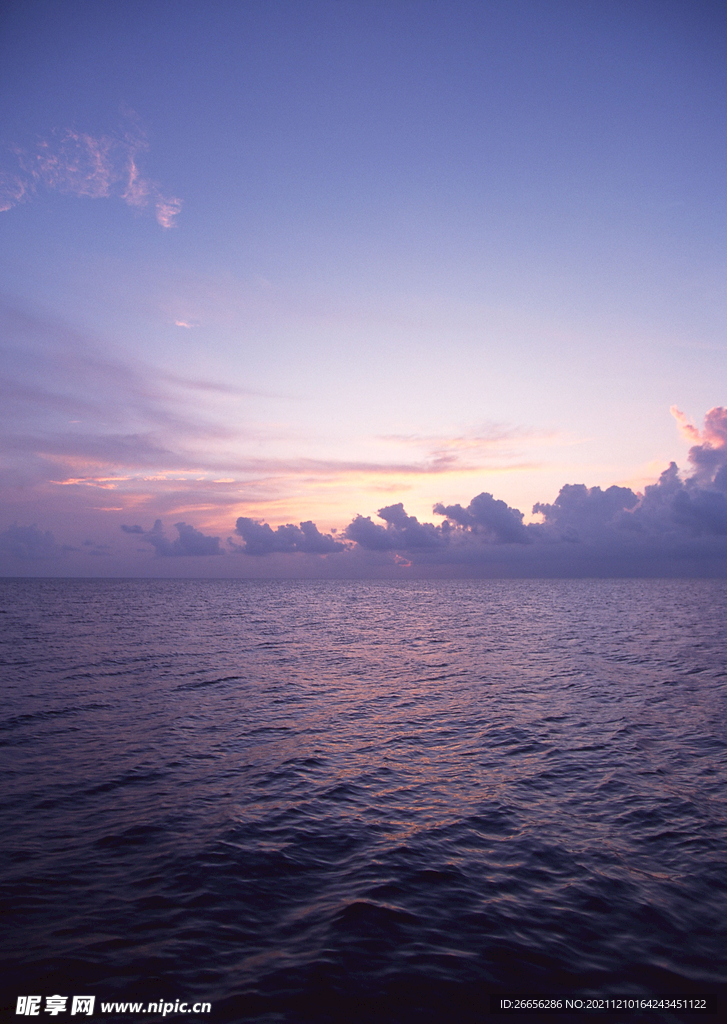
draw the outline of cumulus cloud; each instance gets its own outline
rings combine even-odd
[[[301,522],[299,526],[288,524],[279,527],[274,531],[269,525],[250,518],[240,517],[236,523],[235,532],[243,538],[243,544],[239,545],[230,540],[230,545],[233,550],[242,554],[259,556],[277,553],[293,554],[298,553],[318,555],[334,553],[344,550],[345,545],[337,541],[329,534],[322,534],[312,521]]]
[[[495,543],[527,543],[530,539],[523,523],[523,513],[516,509],[510,507],[503,501],[495,498],[489,493],[484,492],[474,497],[465,510],[460,505],[446,506],[440,503],[436,504],[433,510],[435,514],[444,516],[458,526]]]
[[[447,471],[437,459],[385,464],[352,461],[245,457],[239,436],[224,424],[209,423],[190,415],[207,393],[227,392],[227,387],[151,372],[140,364],[115,360],[72,331],[0,308],[5,335],[13,340],[2,352],[7,379],[0,379],[0,431],[4,456],[0,477],[3,496],[24,500],[26,521],[41,520],[41,507],[88,512],[90,487],[115,491],[113,497],[97,493],[92,507],[111,512],[143,507],[172,520],[205,509],[259,505],[273,494],[279,499],[285,482],[305,475],[307,483],[345,479],[347,475],[396,478],[403,484],[412,474],[437,474],[444,492]],[[287,564],[315,572],[365,574],[367,570],[416,571],[439,565],[444,573],[468,572],[495,575],[727,575],[727,409],[718,406],[708,411],[701,429],[678,410],[672,410],[683,433],[692,443],[684,472],[671,462],[656,482],[638,493],[627,487],[590,487],[583,483],[566,483],[555,497],[532,506],[541,521],[526,524],[523,512],[483,490],[465,504],[436,502],[431,522],[418,519],[399,501],[379,508],[375,515],[364,509],[337,533],[325,533],[311,520],[277,526],[242,516],[226,545],[183,521],[175,523],[177,537],[167,536],[159,519],[150,530],[131,520],[120,529],[162,558],[217,555],[226,551],[252,557],[226,560],[232,572],[268,572],[263,556],[274,556],[268,566],[292,554],[303,557]],[[48,533],[16,524],[0,536],[0,549],[7,558],[41,558],[64,552]],[[25,497],[31,490],[38,495],[32,512]],[[231,448],[220,453],[220,438]]]
[[[698,466],[695,474],[684,481],[680,478],[676,464],[672,462],[656,484],[647,487],[634,511],[632,527],[645,535],[677,539],[682,536],[699,537],[722,536],[727,534],[727,500],[723,487],[714,485],[714,479],[720,475],[721,467],[714,472],[712,480],[705,483],[703,467]],[[696,452],[692,448],[690,458]]]
[[[385,528],[373,523],[370,517],[357,516],[346,528],[345,533],[346,538],[353,541],[363,548],[374,551],[419,550],[441,547],[444,542],[441,529],[429,524],[421,524],[415,516],[410,516],[405,512],[402,502],[379,510],[377,515],[386,522]]]
[[[540,513],[544,516],[543,530],[530,527],[529,535],[539,535],[544,539],[577,542],[602,538],[613,528],[619,528],[625,524],[623,514],[633,509],[638,503],[638,496],[629,488],[611,486],[604,491],[599,487],[588,488],[582,484],[567,484],[562,487],[556,499],[552,504],[536,503],[533,507],[533,513]]]
[[[581,483],[564,485],[552,502],[537,502],[532,509],[542,520],[525,524],[523,513],[487,492],[478,493],[467,505],[437,503],[432,510],[438,522],[423,522],[407,512],[402,502],[384,506],[373,516],[356,515],[338,536],[322,532],[312,520],[273,527],[264,521],[240,516],[234,531],[240,543],[228,537],[228,550],[253,558],[275,557],[264,572],[275,572],[275,559],[296,554],[303,572],[356,575],[408,572],[459,574],[528,577],[609,576],[727,576],[727,413],[720,407],[709,411],[702,431],[687,421],[694,444],[689,453],[690,468],[683,474],[673,462],[640,494],[627,487],[589,487]],[[158,558],[223,555],[219,537],[208,536],[185,522],[176,523],[177,538],[168,537],[159,518],[149,531],[138,524],[122,524],[121,531],[148,544]],[[50,558],[63,552],[49,532],[15,524],[0,535],[0,551],[17,559]]]
[[[701,432],[692,427],[688,434],[689,438],[699,442],[690,449],[689,459],[696,471],[689,484],[709,488],[714,488],[722,492],[727,491],[727,410],[723,407],[715,407],[706,414],[704,428]],[[676,410],[677,415],[682,415]]]
[[[224,553],[220,546],[220,538],[205,535],[190,525],[183,522],[174,524],[178,534],[178,539],[170,540],[165,533],[161,520],[157,519],[151,530],[145,531],[138,525],[131,526],[122,524],[120,529],[126,533],[140,536],[154,548],[156,555],[165,557],[194,556],[211,556],[220,555]]]
[[[372,551],[405,552],[411,554],[427,552],[442,552],[446,549],[457,547],[460,552],[465,537],[473,548],[488,544],[527,544],[532,539],[523,523],[523,513],[494,498],[490,493],[483,492],[472,499],[468,506],[435,504],[433,513],[446,518],[440,525],[419,522],[416,517],[408,515],[401,503],[378,509],[377,516],[387,524],[383,526],[374,523],[371,518],[357,515],[344,531],[345,537],[364,549]]]
[[[149,147],[143,134],[136,125],[130,125],[123,134],[96,136],[73,129],[57,130],[48,138],[39,140],[32,149],[12,148],[15,168],[0,175],[0,211],[7,211],[17,204],[28,200],[41,188],[81,197],[96,198],[118,197],[131,207],[140,210],[149,207],[154,209],[157,221],[165,229],[173,226],[183,204],[180,199],[163,195],[157,183],[141,174],[138,156]]]
[[[689,452],[691,471],[682,476],[674,462],[640,495],[627,487],[588,487],[584,484],[565,484],[553,502],[535,504],[533,510],[543,521],[525,524],[523,513],[486,492],[476,495],[467,506],[436,503],[432,512],[443,519],[441,523],[422,522],[407,513],[401,502],[377,510],[378,523],[370,516],[356,515],[342,533],[349,546],[344,558],[359,558],[358,569],[362,568],[361,555],[407,568],[413,565],[457,565],[489,572],[518,575],[574,575],[727,574],[727,409],[710,409],[701,432],[682,416],[680,424],[697,443]],[[239,518],[237,532],[245,536],[247,552],[261,555],[316,550],[299,543],[300,530],[292,526],[273,528],[264,523]],[[333,551],[337,543],[329,537],[329,549]],[[300,525],[313,530],[313,523]]]
[[[56,542],[53,534],[49,531],[42,532],[35,524],[23,527],[15,523],[0,534],[0,551],[17,559],[28,560],[55,558],[70,548],[60,546]]]
[[[401,503],[378,509],[377,516],[384,521],[385,526],[374,523],[371,518],[359,515],[345,528],[344,536],[362,549],[374,552],[391,552],[431,560],[433,556],[435,561],[446,560],[449,553],[460,559],[466,549],[474,552],[486,546],[511,544],[518,545],[528,544],[533,539],[523,524],[523,513],[494,498],[490,493],[483,492],[472,499],[468,506],[435,504],[433,511],[437,515],[445,517],[442,524],[423,523],[413,516],[408,515]]]

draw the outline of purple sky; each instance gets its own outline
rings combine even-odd
[[[0,313],[1,339],[0,575],[172,576],[466,574],[503,575],[724,575],[727,565],[727,451],[725,304],[726,27],[723,4],[664,0],[453,0],[166,2],[16,2],[0,14]]]

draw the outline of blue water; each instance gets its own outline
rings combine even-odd
[[[210,1020],[315,1024],[485,1021],[493,992],[597,994],[723,993],[727,992],[727,584],[719,581],[476,581],[387,582],[0,580],[0,673],[4,690],[0,735],[6,768],[2,799],[5,1004],[14,1008],[17,994],[92,993],[100,1000],[206,999],[214,1005]],[[663,1011],[608,1019],[682,1020],[682,1014]]]

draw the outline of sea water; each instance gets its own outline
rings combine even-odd
[[[211,1013],[174,1019],[273,1022],[464,1022],[489,1020],[492,993],[565,993],[584,996],[724,993],[727,980],[727,584],[719,581],[404,581],[38,580],[0,580],[0,671],[4,691],[0,733],[6,769],[2,798],[5,1004],[14,1015],[17,995],[69,996],[66,1014],[43,1019],[67,1020],[72,994],[94,994],[96,1019],[103,1001],[211,1002]],[[683,1015],[666,1009],[608,1019],[678,1020]],[[117,1019],[158,1019],[150,1012]]]

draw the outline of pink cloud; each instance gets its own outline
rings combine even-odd
[[[169,228],[174,226],[175,220],[181,210],[182,200],[175,198],[164,198],[160,196],[156,201],[156,218],[158,223],[164,228]]]
[[[157,222],[164,228],[173,227],[183,203],[179,198],[165,196],[156,182],[143,176],[139,168],[138,155],[149,147],[142,134],[137,130],[122,137],[105,135],[97,137],[71,129],[54,132],[50,138],[40,140],[31,152],[13,148],[19,171],[0,176],[0,211],[5,211],[26,200],[41,187],[66,194],[91,198],[120,198],[130,207],[140,210],[153,205]]]
[[[127,170],[128,178],[126,186],[121,198],[129,205],[139,208],[146,206],[149,201],[150,183],[140,176],[135,160],[130,156]]]
[[[709,444],[714,448],[723,448],[727,443],[727,410],[723,407],[714,407],[705,415],[705,426],[702,435],[703,442]]]
[[[670,407],[670,412],[679,425],[680,431],[687,440],[694,441],[701,441],[701,436],[700,432],[681,410],[675,405]]]
[[[720,489],[727,490],[727,407],[714,407],[706,413],[702,432],[692,424],[680,410],[673,406],[671,411],[679,423],[682,433],[688,440],[696,442],[689,450],[689,460],[694,468],[694,475],[690,482],[704,486],[716,486]]]
[[[678,413],[677,417],[686,436],[697,443],[690,448],[689,460],[694,469],[694,474],[687,483],[704,487],[715,487],[722,491],[727,491],[727,409],[723,407],[714,407],[705,414],[704,430],[700,431],[685,419],[679,420],[682,414]]]
[[[723,407],[715,407],[709,410],[705,416],[704,428],[701,432],[676,406],[672,406],[670,411],[678,423],[683,436],[687,439],[713,449],[724,448],[727,444],[727,409]]]
[[[28,183],[17,175],[0,174],[0,212],[5,212],[24,200],[28,189]]]

